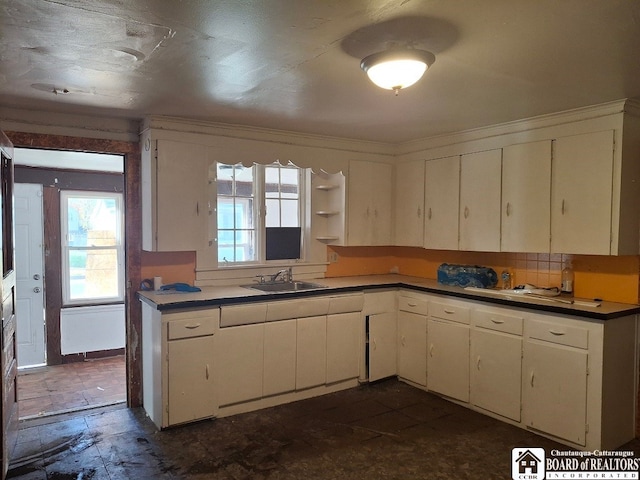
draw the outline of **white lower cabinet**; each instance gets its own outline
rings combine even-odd
[[[327,324],[326,315],[321,316],[297,319],[297,331],[296,390],[304,389],[322,385],[326,383],[327,330],[326,326]]]
[[[469,308],[461,306],[459,302],[453,303],[444,303],[432,301],[429,305],[429,316],[427,325],[428,345],[427,372],[427,389],[464,402],[469,402],[469,367],[470,349]]]
[[[263,396],[277,395],[295,390],[296,384],[296,352],[297,320],[284,320],[282,321],[266,323],[264,327],[264,355],[263,378]]]
[[[369,372],[369,381],[374,381],[393,376],[397,374],[397,325],[395,312],[384,312],[382,313],[374,314],[367,316],[368,320]]]
[[[156,426],[160,428],[215,416],[217,411],[214,371],[215,367],[215,331],[219,316],[219,309],[198,309],[169,313],[162,313],[149,305],[143,304],[142,313],[142,355],[143,377],[143,403],[145,410]]]
[[[398,347],[398,376],[421,386],[427,386],[427,307],[428,303],[425,297],[419,299],[412,297],[401,295],[399,299],[398,324],[398,333],[397,337]]]
[[[521,418],[522,340],[523,318],[521,313],[493,307],[476,308],[472,313],[473,327],[471,331],[470,402],[475,406],[518,422]]]
[[[348,313],[335,314],[327,316],[326,349],[327,366],[326,371],[326,383],[330,384],[341,381],[358,377],[359,373],[359,362],[361,353],[360,344],[360,332],[361,314],[358,312],[350,312]]]
[[[264,323],[224,328],[220,328],[216,349],[217,366],[219,385],[218,397],[219,405],[223,406],[257,399],[262,397],[263,389],[264,335]]]

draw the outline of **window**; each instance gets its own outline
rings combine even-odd
[[[76,191],[61,191],[61,199],[63,290],[63,301],[64,305],[110,303],[124,300],[124,260],[123,237],[123,199],[121,193],[84,192]]]
[[[217,164],[217,196],[218,260],[219,264],[258,262],[267,260],[296,259],[301,257],[302,205],[304,171],[294,166],[284,166],[276,163],[268,166],[258,165],[246,168],[240,164],[234,165]],[[277,243],[277,252],[271,247]]]

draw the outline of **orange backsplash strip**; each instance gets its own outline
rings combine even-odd
[[[638,303],[640,278],[640,256],[598,256],[526,253],[496,253],[426,250],[421,248],[403,247],[328,247],[328,250],[338,254],[338,262],[329,264],[326,274],[327,277],[373,274],[385,274],[393,271],[401,274],[436,279],[438,266],[443,263],[479,265],[491,267],[500,275],[503,270],[508,269],[513,275],[512,285],[527,283],[542,287],[560,286],[561,272],[565,265],[570,264],[574,271],[574,295],[583,298],[599,298],[609,301],[628,303]]]
[[[161,276],[164,284],[168,284],[178,282],[184,282],[193,285],[195,280],[195,268],[196,256],[195,252],[149,252],[143,251],[141,255],[141,279],[147,279],[156,276]]]

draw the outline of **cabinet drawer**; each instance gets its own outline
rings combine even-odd
[[[403,311],[410,312],[425,315],[427,315],[428,311],[428,301],[424,299],[418,299],[411,297],[404,296],[400,296],[399,299],[398,310]]]
[[[531,338],[568,346],[584,349],[588,348],[588,329],[573,326],[561,325],[555,323],[533,320],[528,325],[528,336]]]
[[[524,318],[512,314],[495,312],[486,310],[478,310],[473,313],[474,323],[475,326],[497,331],[508,333],[522,336]]]
[[[220,312],[220,327],[224,327],[244,325],[259,323],[263,323],[266,319],[267,307],[267,303],[256,303],[254,304],[249,304],[225,306],[221,307]]]
[[[316,316],[326,315],[329,307],[329,297],[321,297],[315,298],[311,297],[304,300],[282,301],[275,301],[267,304],[266,322],[288,319],[292,319]]]
[[[429,304],[429,316],[453,321],[469,325],[470,321],[470,308],[452,304],[431,301]]]
[[[344,313],[351,312],[358,312],[362,311],[364,304],[364,295],[361,293],[357,294],[351,295],[346,295],[331,297],[329,307],[328,314]]]
[[[168,340],[172,340],[210,335],[214,335],[215,321],[218,317],[218,310],[217,310],[201,315],[193,315],[185,318],[168,320]]]

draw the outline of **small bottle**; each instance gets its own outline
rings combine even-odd
[[[512,288],[511,283],[511,275],[509,271],[508,270],[504,270],[501,274],[502,284],[502,288],[505,290],[509,290]]]
[[[572,294],[574,289],[574,274],[570,264],[562,270],[561,277],[561,292],[563,293]]]

